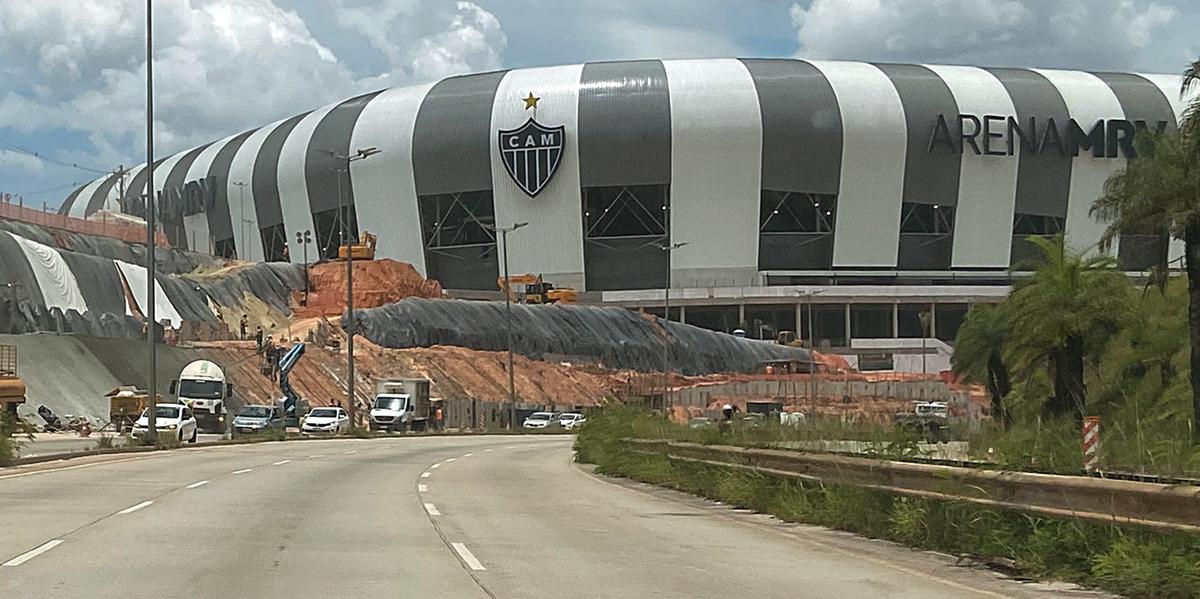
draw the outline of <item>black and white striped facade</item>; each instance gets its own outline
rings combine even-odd
[[[473,74],[366,94],[163,158],[155,168],[155,191],[170,197],[176,219],[164,218],[173,245],[255,260],[280,260],[287,241],[291,261],[304,259],[295,232],[313,231],[309,259],[336,251],[340,194],[352,229],[377,233],[379,256],[406,261],[450,289],[495,289],[499,268],[497,235],[486,226],[530,223],[508,237],[511,273],[540,273],[555,284],[590,291],[662,289],[669,265],[673,286],[683,288],[752,288],[770,285],[916,279],[995,281],[1028,251],[1023,235],[1065,231],[1073,247],[1094,245],[1104,227],[1087,216],[1107,177],[1127,161],[1122,144],[1137,126],[1174,128],[1184,108],[1177,76],[1051,70],[762,59],[706,59],[605,62]],[[519,128],[532,117],[545,128],[565,128],[554,176],[532,198],[506,169],[498,133]],[[70,194],[60,211],[80,218],[101,209],[126,210],[145,190],[145,169],[138,167],[123,177],[99,178]],[[1124,237],[1117,252],[1131,270],[1145,267],[1144,239]],[[371,146],[381,153],[350,164],[331,156]],[[688,244],[666,255],[665,242]],[[525,108],[529,94],[540,98],[535,108]]]

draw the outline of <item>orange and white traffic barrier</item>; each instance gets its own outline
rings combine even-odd
[[[1096,472],[1100,467],[1100,445],[1101,419],[1097,416],[1084,417],[1082,429],[1082,434],[1083,438],[1082,445],[1085,470],[1090,473]]]

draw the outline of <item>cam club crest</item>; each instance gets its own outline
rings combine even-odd
[[[565,126],[546,127],[536,121],[536,109],[539,98],[530,93],[528,98],[523,99],[526,110],[534,108],[534,116],[530,118],[519,128],[510,130],[499,130],[498,135],[499,148],[505,168],[516,184],[530,197],[534,197],[547,185],[557,168],[563,153]]]

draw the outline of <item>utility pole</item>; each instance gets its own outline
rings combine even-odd
[[[667,263],[664,290],[664,338],[662,360],[663,380],[662,393],[662,406],[664,413],[669,409],[669,353],[671,338],[669,329],[670,317],[670,304],[671,268],[673,251],[689,244],[691,242],[677,242],[673,244],[662,244],[658,247],[667,253]]]
[[[297,244],[302,247],[304,266],[304,289],[303,306],[307,306],[309,298],[309,293],[310,289],[309,282],[309,271],[308,246],[312,241],[311,230],[306,229],[302,232],[296,230],[296,236]]]
[[[528,225],[528,222],[520,222],[508,227],[500,227],[484,225],[488,229],[501,234],[502,257],[503,266],[505,312],[507,361],[508,373],[508,423],[507,427],[510,431],[515,428],[516,410],[515,380],[512,335],[511,297],[511,282],[507,252],[507,237],[509,233]]]
[[[808,394],[809,400],[815,407],[815,396],[817,389],[815,382],[815,366],[812,353],[815,346],[815,325],[812,311],[813,297],[818,294],[823,292],[823,290],[807,290],[809,291],[799,292],[806,300],[808,323],[808,335],[805,341],[810,352],[810,356],[808,366],[809,379],[808,384],[809,392]]]
[[[357,426],[355,405],[354,382],[355,374],[354,351],[354,337],[357,327],[354,313],[353,292],[353,259],[352,248],[348,246],[349,239],[346,201],[342,194],[341,175],[342,170],[349,176],[351,163],[381,153],[377,146],[357,150],[353,155],[347,155],[332,151],[327,151],[332,157],[346,163],[345,169],[334,169],[337,176],[339,215],[342,245],[347,245],[347,313],[346,317],[347,353],[347,412],[352,427]]]
[[[242,244],[239,248],[238,256],[243,260],[250,260],[248,242],[246,238],[246,225],[248,221],[245,217],[245,213],[244,190],[247,184],[244,182],[232,182],[233,185],[237,186],[239,190],[240,222],[240,236]]]
[[[146,5],[146,136],[146,167],[148,175],[146,181],[147,261],[147,299],[146,303],[147,341],[149,354],[148,367],[148,410],[147,421],[149,438],[157,441],[156,418],[157,390],[157,375],[155,295],[156,288],[155,269],[155,218],[154,177],[153,95],[152,14],[152,0],[147,0]]]

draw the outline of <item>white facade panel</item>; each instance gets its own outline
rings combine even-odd
[[[140,165],[128,170],[123,177],[124,181],[116,181],[109,191],[100,209],[115,212],[120,212],[120,200],[123,189],[128,191],[128,187],[132,184],[133,180],[144,170],[144,165]],[[156,179],[161,171],[162,165],[155,169]],[[138,192],[137,195],[144,195],[144,180],[143,182],[143,191]]]
[[[1094,158],[1090,151],[1081,151],[1078,156],[1073,158],[1067,207],[1066,224],[1066,239],[1068,246],[1078,251],[1092,252],[1097,250],[1097,244],[1106,227],[1105,223],[1098,222],[1088,214],[1093,202],[1103,194],[1104,185],[1109,176],[1123,168],[1126,162],[1124,158]],[[1037,69],[1040,73],[1058,89],[1068,109],[1070,115],[1087,133],[1098,120],[1123,119],[1124,113],[1117,97],[1106,83],[1093,74],[1077,71],[1045,70]]]
[[[351,163],[351,178],[354,189],[355,207],[360,232],[371,231],[377,235],[377,255],[411,263],[422,275],[426,274],[421,228],[414,181],[412,157],[412,138],[417,113],[424,98],[432,84],[390,89],[377,96],[365,106],[355,126],[350,143],[351,148],[377,147],[381,152],[376,158]]]
[[[202,212],[198,214],[184,217],[184,228],[189,248],[204,253],[212,254],[214,245],[211,235],[207,214]],[[234,136],[229,136],[210,145],[198,154],[189,169],[184,179],[184,183],[200,180],[208,176],[212,163],[219,152]]]
[[[907,128],[901,100],[887,76],[875,66],[856,62],[809,61],[825,75],[837,98],[843,126],[843,146],[839,190],[834,228],[833,267],[895,267],[898,260],[900,220],[907,141]]]
[[[190,149],[176,153],[165,160],[155,169],[154,176],[154,183],[155,197],[162,193],[165,188],[166,180],[169,174]]]
[[[582,65],[516,70],[507,72],[497,88],[492,109],[490,147],[496,225],[503,227],[526,221],[529,226],[509,236],[508,256],[510,273],[527,273],[568,276],[552,280],[556,285],[583,288],[583,224],[578,145],[578,103]],[[561,157],[554,173],[535,197],[530,197],[516,184],[505,168],[499,145],[499,131],[517,129],[531,118],[546,128],[565,127]],[[534,108],[526,109],[524,100],[531,93],[540,99]],[[497,251],[503,252],[499,234]]]
[[[670,226],[672,243],[687,242],[688,246],[672,254],[672,271],[707,269],[739,269],[752,273],[758,269],[758,228],[761,186],[762,121],[754,82],[743,62],[731,59],[669,60],[663,62],[669,86],[672,137],[671,196]],[[748,283],[752,281],[721,280],[721,273],[715,272],[709,284]],[[698,273],[684,278],[704,277]]]
[[[312,230],[315,241],[316,233],[308,196],[305,168],[308,147],[313,134],[320,121],[338,104],[334,103],[315,110],[300,120],[288,136],[282,147],[278,163],[277,180],[286,238],[291,242],[298,231]],[[303,254],[298,251],[289,252],[291,263],[303,263]],[[330,176],[337,176],[331,172]]]
[[[105,175],[89,183],[77,196],[68,213],[69,216],[76,218],[85,218],[86,210],[91,198],[94,194],[99,186],[107,179],[108,175]]]
[[[284,121],[281,120],[259,129],[250,135],[239,148],[230,164],[226,192],[234,234],[234,242],[238,258],[243,260],[262,261],[264,257],[261,234],[259,228],[253,190],[253,170],[259,151],[269,134]]]
[[[1008,268],[1010,260],[1018,167],[1017,157],[983,155],[968,151],[962,154],[958,195],[953,234],[952,268]],[[1004,86],[994,75],[978,67],[926,65],[946,83],[958,105],[960,113],[1016,117],[1015,107]]]

